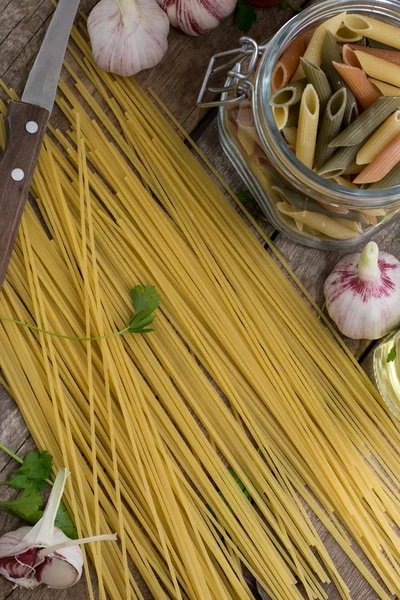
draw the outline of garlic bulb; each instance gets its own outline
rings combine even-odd
[[[218,26],[223,19],[232,13],[237,3],[237,0],[157,0],[161,7],[165,10],[172,25],[180,29],[189,35],[196,36],[204,34]]]
[[[41,519],[34,527],[24,527],[0,537],[0,574],[17,585],[25,588],[32,589],[42,584],[52,588],[63,589],[68,588],[76,584],[82,576],[83,556],[79,545],[93,541],[116,540],[116,534],[110,534],[78,540],[71,540],[59,529],[53,526],[63,493],[68,472],[66,469],[61,469],[58,474],[51,493],[47,506]]]
[[[384,252],[379,252],[376,242],[371,242],[366,245],[361,254],[354,254],[344,257],[336,266],[325,282],[324,288],[327,310],[330,316],[336,324],[341,333],[352,339],[378,339],[394,329],[400,325],[400,262],[393,256]]]
[[[123,76],[131,76],[144,69],[150,68],[159,63],[167,52],[168,45],[169,21],[167,16],[158,5],[156,0],[101,0],[90,13],[88,21],[88,30],[92,45],[93,56],[96,63],[105,70]]]

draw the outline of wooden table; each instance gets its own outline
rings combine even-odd
[[[152,87],[179,120],[192,135],[206,154],[235,191],[242,190],[244,186],[236,173],[223,154],[219,145],[214,110],[207,113],[196,108],[196,99],[209,58],[220,50],[237,47],[241,33],[230,16],[217,30],[202,38],[191,38],[175,30],[171,31],[168,55],[160,65],[149,72],[142,73],[138,78],[143,85]],[[22,91],[28,73],[39,48],[53,11],[51,0],[0,0],[0,77],[18,92]],[[341,255],[336,252],[326,252],[304,247],[290,241],[258,215],[260,222],[279,248],[288,258],[290,265],[321,306],[323,301],[323,282]],[[33,442],[14,402],[0,387],[1,410],[0,441],[23,457],[33,446]],[[26,600],[33,598],[40,600],[88,600],[84,579],[71,590],[58,591],[39,588],[34,591],[13,588],[12,584],[1,577],[0,582],[0,600]],[[373,600],[377,597],[331,540],[325,539],[351,590],[352,600]],[[258,19],[249,33],[259,42],[271,35],[293,15],[293,11],[276,7],[258,10]],[[382,249],[400,257],[400,242],[393,240],[399,235],[400,225],[394,223],[374,238]],[[356,342],[348,340],[348,344],[354,354],[368,370],[373,343],[366,341]],[[0,480],[4,481],[16,467],[16,463],[0,452]],[[4,513],[0,513],[0,534],[11,530],[20,525],[17,519]],[[0,488],[0,500],[9,499],[13,492],[8,488]],[[84,12],[96,4],[96,0],[83,0],[81,7]],[[330,600],[337,600],[339,596],[332,586],[328,591]]]

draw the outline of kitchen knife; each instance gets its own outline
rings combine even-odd
[[[53,107],[62,66],[71,30],[78,8],[80,0],[60,0],[28,79],[21,102],[11,101],[5,122],[6,128],[6,148],[0,156],[0,290],[4,280],[33,176],[48,121]]]

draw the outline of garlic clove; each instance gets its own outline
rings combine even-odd
[[[41,584],[37,580],[35,575],[36,553],[36,549],[30,549],[25,552],[16,556],[5,556],[0,559],[0,574],[2,575],[10,581],[22,587],[29,589],[33,589]],[[16,536],[10,535],[8,540],[11,542],[16,539]]]
[[[93,56],[96,63],[105,70],[123,76],[132,76],[144,69],[150,68],[159,63],[167,52],[168,46],[169,21],[167,16],[158,5],[156,0],[101,0],[90,13],[88,21],[88,30],[92,45]]]
[[[344,257],[336,266],[325,282],[324,291],[328,313],[342,334],[353,339],[379,339],[400,325],[400,262],[390,254],[380,252],[375,242],[370,242],[361,253]]]
[[[66,589],[76,584],[80,579],[82,572],[79,573],[71,563],[63,558],[55,556],[50,556],[45,558],[43,562],[36,570],[36,577],[39,583],[46,585],[51,588],[58,589]]]
[[[180,29],[189,35],[196,36],[204,34],[217,27],[221,21],[232,13],[238,0],[157,0],[163,10],[165,10],[172,25]]]

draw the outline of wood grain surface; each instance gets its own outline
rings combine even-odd
[[[150,86],[161,98],[172,112],[187,129],[192,132],[201,148],[236,192],[244,188],[239,177],[224,155],[219,145],[214,111],[208,114],[196,108],[196,100],[208,61],[213,54],[221,50],[237,47],[240,33],[231,16],[216,30],[201,38],[191,38],[176,30],[171,30],[168,54],[159,66],[137,77],[144,87]],[[0,77],[20,94],[39,48],[54,9],[50,0],[0,0]],[[320,251],[299,246],[278,233],[257,210],[255,215],[260,224],[287,257],[290,265],[321,306],[322,304],[322,286],[325,278],[340,257],[340,253]],[[0,441],[22,456],[34,446],[17,407],[6,391],[0,388],[0,397],[2,417],[0,421]],[[33,591],[15,588],[4,579],[0,579],[0,600],[88,600],[84,579],[72,589],[61,591],[39,588]],[[330,537],[321,527],[321,535],[350,588],[352,600],[375,600],[377,597]],[[260,42],[269,37],[292,15],[292,11],[276,8],[258,9],[258,19],[249,34]],[[394,223],[374,238],[383,249],[400,257],[400,243],[393,240],[400,232],[400,226]],[[357,342],[348,342],[349,347],[368,369],[370,365],[370,352],[372,345],[369,341]],[[0,452],[0,480],[5,480],[17,465],[4,454]],[[15,528],[19,523],[17,519],[0,512],[0,534]],[[82,0],[81,10],[87,13],[97,0]],[[7,488],[0,487],[0,500],[12,497],[12,492]],[[338,600],[339,596],[333,587],[327,587],[329,600]],[[52,120],[58,120],[56,112]]]

